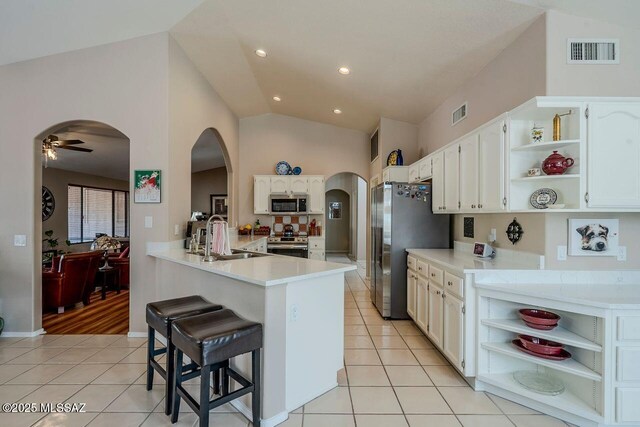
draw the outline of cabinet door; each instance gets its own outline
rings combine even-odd
[[[415,320],[417,325],[422,331],[426,333],[428,329],[427,327],[428,323],[428,284],[427,280],[418,277],[417,283],[416,302],[416,316]]]
[[[307,201],[308,209],[309,213],[314,214],[323,214],[325,209],[324,207],[325,203],[325,182],[323,176],[308,176],[309,188],[309,200]]]
[[[458,369],[463,370],[462,364],[464,355],[464,339],[463,302],[446,291],[443,300],[443,335],[444,339],[443,346],[443,352]]]
[[[428,335],[433,343],[439,348],[442,349],[443,345],[443,297],[442,299],[443,289],[439,286],[435,285],[433,282],[429,282],[428,289]]]
[[[290,181],[291,183],[290,177],[286,176],[272,176],[270,186],[270,192],[276,194],[287,194],[290,190]]]
[[[410,166],[409,165],[408,174],[408,182],[413,183],[413,182],[417,182],[419,179],[419,163],[415,163]]]
[[[420,161],[418,165],[419,167],[418,174],[421,180],[424,180],[432,177],[432,161],[431,156],[429,156],[424,158]]]
[[[323,250],[309,250],[308,255],[308,259],[321,260],[325,261],[325,251]]]
[[[413,271],[408,269],[407,272],[407,313],[412,319],[416,320],[416,308],[417,276]]]
[[[464,211],[474,211],[478,209],[479,200],[478,195],[478,138],[477,134],[473,134],[460,141],[459,160],[459,165],[460,193],[459,197],[460,203],[460,209]],[[448,182],[445,182],[445,187],[447,186]]]
[[[505,173],[504,163],[505,153],[505,143],[504,120],[496,120],[496,121],[485,127],[479,133],[479,209],[483,211],[497,211],[505,209],[504,203]]]
[[[443,152],[440,152],[433,155],[432,160],[432,209],[434,213],[442,213],[444,209],[444,177]]]
[[[308,194],[308,177],[292,176],[294,177],[290,177],[290,190],[295,194]]]
[[[454,144],[454,145],[444,150],[444,210],[448,212],[458,212],[459,210],[459,144]]]
[[[391,180],[390,174],[390,170],[388,169],[384,169],[383,172],[383,182],[390,182]]]
[[[588,177],[587,181],[588,189],[588,207],[599,208],[631,208],[640,207],[640,139],[640,103],[595,103],[589,105],[588,130]]]
[[[269,214],[269,205],[270,183],[270,176],[254,176],[254,214]]]

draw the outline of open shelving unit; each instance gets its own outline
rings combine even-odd
[[[581,208],[585,187],[586,149],[586,122],[584,118],[584,105],[578,102],[559,103],[555,102],[547,102],[543,99],[536,98],[510,113],[508,174],[509,198],[510,209],[514,211],[527,212],[552,212],[577,210]],[[575,164],[562,175],[544,175],[528,178],[527,173],[530,168],[541,168],[542,162],[555,151],[573,159]],[[537,189],[550,188],[558,194],[557,203],[565,206],[558,209],[535,209],[530,203],[530,197]],[[569,113],[561,118],[561,140],[552,142],[553,130],[553,119],[556,114]],[[544,142],[532,142],[531,131],[533,127],[544,127]]]

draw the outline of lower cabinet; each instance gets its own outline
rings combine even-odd
[[[415,272],[410,269],[407,269],[407,313],[412,319],[416,320],[416,300],[417,276]]]
[[[434,284],[433,282],[429,282],[428,291],[428,321],[427,334],[433,343],[433,344],[442,349],[443,345],[444,330],[443,325],[443,288]]]
[[[308,259],[321,260],[325,260],[325,250],[323,249],[318,250],[316,249],[310,249],[308,252]]]
[[[414,319],[419,328],[423,330],[427,330],[428,320],[428,284],[427,280],[422,278],[418,276],[416,288],[416,316]]]
[[[444,335],[443,352],[449,358],[450,362],[460,370],[464,369],[463,360],[464,362],[464,305],[462,301],[454,296],[450,293],[445,291],[443,295],[443,319]]]

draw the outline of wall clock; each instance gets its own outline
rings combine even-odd
[[[45,221],[50,218],[53,213],[55,209],[55,200],[53,195],[51,191],[47,187],[43,186],[42,189],[42,221]]]

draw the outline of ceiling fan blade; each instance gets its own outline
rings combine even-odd
[[[61,147],[65,146],[70,145],[84,144],[85,142],[81,140],[59,140],[58,142],[57,140],[57,145]]]
[[[70,146],[60,146],[57,148],[68,150],[83,152],[91,152],[94,150],[85,148]]]

